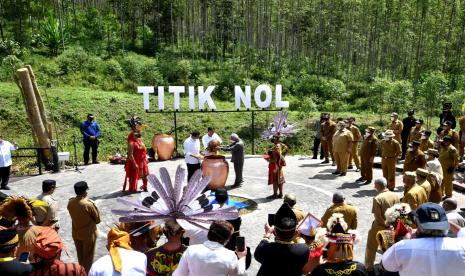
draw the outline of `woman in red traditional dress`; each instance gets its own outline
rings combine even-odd
[[[268,152],[269,159],[268,160],[269,163],[268,168],[268,185],[273,185],[273,194],[268,198],[283,198],[283,185],[285,181],[283,170],[283,168],[286,164],[284,158],[288,151],[288,147],[284,144],[280,142],[279,136],[274,136],[271,140],[273,146]],[[279,194],[277,193],[279,189]]]
[[[129,182],[128,192],[137,192],[138,180],[142,178],[143,184],[141,190],[147,191],[147,177],[149,174],[148,166],[147,164],[146,147],[141,138],[141,130],[143,129],[143,125],[139,117],[134,117],[129,120],[129,124],[132,130],[127,139],[128,145],[128,154],[125,166],[126,175],[124,184],[123,191],[126,191],[126,184]]]

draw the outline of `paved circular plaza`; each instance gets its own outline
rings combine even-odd
[[[285,169],[286,183],[284,187],[284,193],[293,192],[297,197],[297,207],[306,212],[310,212],[318,217],[322,216],[327,207],[331,205],[332,194],[338,190],[346,196],[346,202],[355,206],[358,210],[358,230],[361,235],[360,241],[355,247],[356,259],[363,262],[367,234],[372,221],[371,209],[372,199],[376,194],[373,185],[360,185],[354,181],[361,176],[352,169],[345,177],[337,177],[331,174],[336,168],[328,164],[320,164],[321,160],[313,160],[307,157],[293,156],[285,158],[287,165]],[[55,179],[58,187],[54,195],[55,199],[59,201],[59,217],[61,226],[60,233],[66,244],[71,256],[62,255],[64,261],[77,260],[71,235],[71,220],[66,208],[68,199],[74,196],[73,184],[84,179],[90,185],[89,197],[95,201],[102,217],[102,221],[98,226],[100,233],[97,243],[96,255],[94,260],[107,253],[106,244],[106,232],[118,221],[118,217],[111,213],[111,209],[120,208],[116,198],[122,196],[134,197],[138,194],[125,195],[120,192],[124,179],[125,172],[122,165],[99,164],[83,167],[81,172],[69,170],[56,174],[47,174],[21,180],[10,184],[12,190],[7,193],[29,196],[35,196],[41,193],[41,182],[45,179]],[[272,193],[272,187],[267,185],[267,162],[259,156],[246,156],[244,168],[244,184],[241,188],[229,190],[230,194],[244,197],[254,200],[258,205],[256,210],[243,216],[243,222],[241,232],[246,238],[246,244],[254,250],[264,234],[263,226],[267,220],[267,213],[275,213],[282,203],[282,199],[271,200],[266,198]],[[149,163],[151,173],[157,174],[160,167],[166,167],[173,177],[177,166],[184,163],[183,158],[169,161]],[[454,192],[454,197],[458,200],[460,208],[465,206],[465,196],[460,193]],[[249,275],[255,275],[260,264],[254,261],[248,271]],[[402,180],[399,174],[396,180],[396,192],[402,194]],[[232,185],[234,178],[234,171],[231,164],[227,185]],[[375,169],[374,178],[382,176],[381,169]]]

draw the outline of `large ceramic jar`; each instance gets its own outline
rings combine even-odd
[[[229,169],[229,165],[225,159],[225,157],[220,155],[213,155],[205,157],[202,163],[202,172],[203,176],[210,176],[211,180],[207,188],[214,190],[224,187],[226,183],[228,177]]]
[[[154,152],[154,153],[157,157],[157,160],[162,161],[171,159],[172,156],[174,152],[175,147],[175,143],[174,139],[171,135],[163,134],[157,134],[153,137],[152,142],[152,148]]]

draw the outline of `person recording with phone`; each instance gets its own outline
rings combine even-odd
[[[18,275],[29,275],[33,270],[32,265],[25,262],[22,262],[14,258],[17,247],[18,246],[19,238],[16,230],[8,229],[0,231],[0,269],[1,275],[9,275],[13,276]]]

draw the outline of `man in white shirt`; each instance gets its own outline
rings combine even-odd
[[[465,265],[465,238],[454,238],[446,237],[449,227],[449,223],[445,211],[440,205],[433,203],[426,203],[419,206],[413,213],[413,219],[418,228],[415,239],[403,240],[395,244],[384,253],[382,260],[382,264],[385,269],[392,272],[399,272],[400,276],[412,275],[431,276],[450,276],[465,275],[464,269]]]
[[[245,259],[247,252],[246,250],[241,252],[228,250],[224,246],[230,238],[234,230],[233,226],[229,222],[223,221],[214,221],[211,225],[208,234],[208,239],[210,239],[202,244],[189,246],[182,256],[177,268],[172,275],[175,276],[201,276],[205,275],[214,276],[222,276],[226,275],[233,276],[245,274]]]
[[[207,134],[205,134],[202,138],[202,142],[205,150],[207,148],[210,141],[214,140],[218,140],[220,144],[222,144],[222,140],[217,133],[216,133],[214,128],[210,127],[209,126],[207,130]]]
[[[44,221],[39,225],[43,226],[49,226],[53,228],[58,232],[59,226],[57,215],[58,211],[58,203],[52,196],[56,188],[56,180],[44,180],[42,183],[42,193],[36,197],[41,200],[47,203],[49,207],[48,210],[47,216]]]
[[[12,163],[11,155],[11,151],[17,150],[19,146],[15,143],[11,144],[11,143],[5,140],[3,140],[3,137],[0,133],[0,189],[6,190],[10,190],[11,189],[7,186],[8,184],[10,174],[10,170]]]
[[[194,131],[190,134],[192,135],[186,139],[183,144],[184,148],[185,160],[188,172],[188,182],[192,176],[195,172],[196,171],[201,168],[200,159],[201,159],[200,150],[200,145],[199,138],[200,134],[198,131]]]
[[[88,274],[90,276],[117,276],[121,275],[142,276],[146,275],[147,260],[146,255],[140,252],[133,250],[130,245],[130,237],[128,233],[114,228],[109,231],[107,238],[108,238],[107,249],[109,250],[109,254],[98,259],[92,266]]]
[[[465,218],[460,215],[457,211],[457,202],[456,200],[452,198],[447,198],[449,199],[444,200],[442,204],[442,206],[444,209],[446,213],[448,221],[456,224],[461,228],[465,227]],[[449,231],[448,236],[451,237],[457,237],[457,235],[450,230]]]

